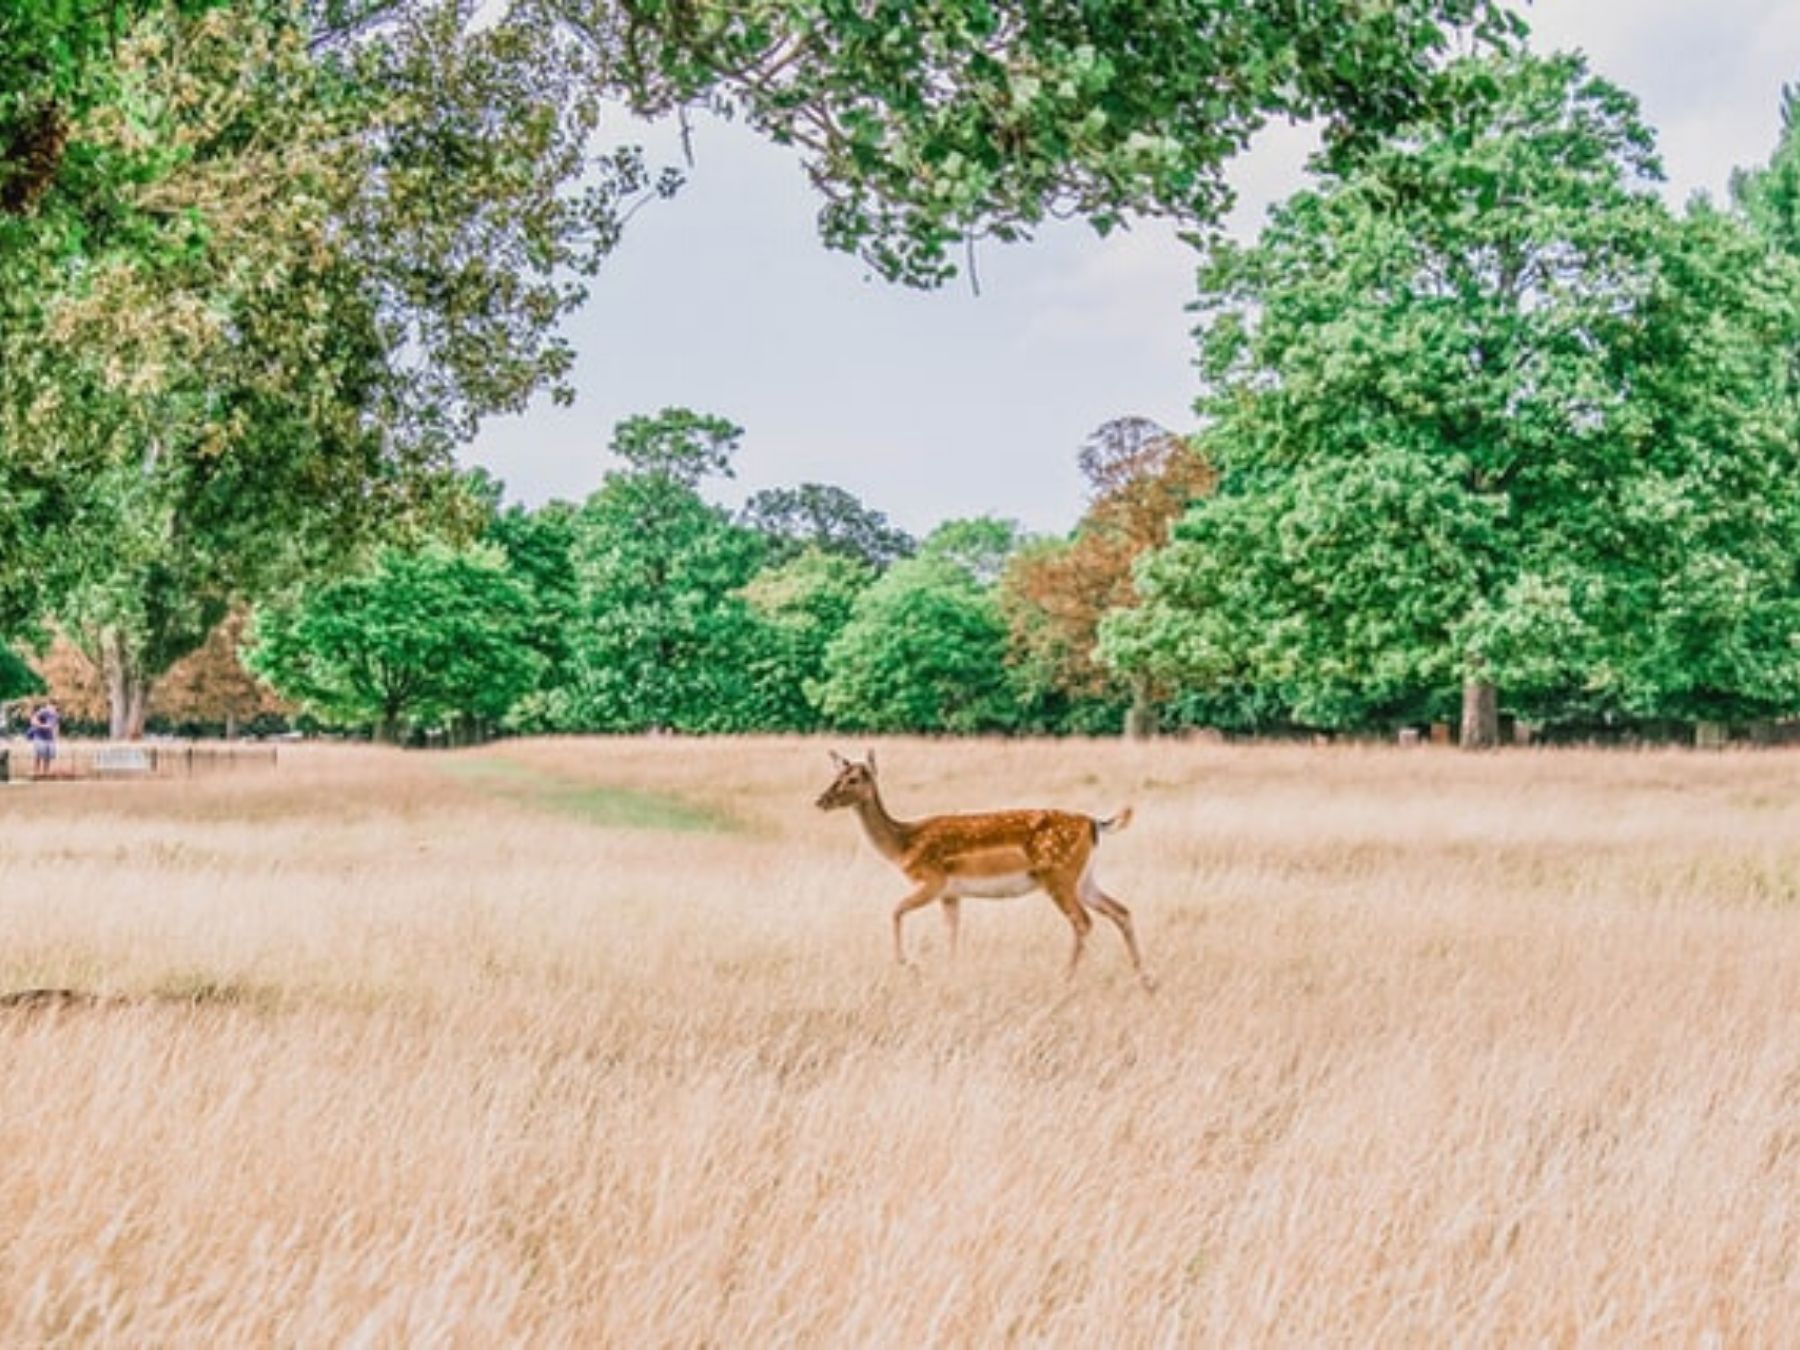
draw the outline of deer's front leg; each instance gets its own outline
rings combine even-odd
[[[942,908],[947,930],[949,956],[952,961],[956,959],[959,943],[960,897],[947,895],[942,898]]]
[[[942,877],[925,880],[898,904],[893,912],[893,936],[895,959],[901,966],[908,965],[904,949],[902,928],[904,917],[912,911],[932,903],[938,899],[945,883]]]

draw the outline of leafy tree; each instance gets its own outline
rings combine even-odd
[[[1138,603],[1131,570],[1136,558],[1167,542],[1170,527],[1192,500],[1208,489],[1212,475],[1205,461],[1187,441],[1145,418],[1129,417],[1107,422],[1089,437],[1079,461],[1090,490],[1090,506],[1071,538],[1042,542],[1014,556],[1000,583],[1000,604],[1008,622],[1011,660],[1022,681],[1042,698],[1064,700],[1063,720],[1094,731],[1105,720],[1116,721],[1128,699],[1131,706],[1130,729],[1147,735],[1154,723],[1152,682],[1144,674],[1127,683],[1098,659],[1099,626],[1106,614]]]
[[[9,646],[0,644],[0,703],[43,691],[43,681],[25,660]]]
[[[254,724],[281,726],[292,710],[244,667],[242,650],[248,615],[240,611],[227,617],[201,647],[180,660],[157,680],[150,693],[149,720],[180,729],[222,732],[229,737]]]
[[[1011,729],[1025,720],[1005,664],[1006,630],[991,583],[1017,539],[1011,522],[981,520],[948,522],[925,541],[918,556],[895,565],[858,596],[849,622],[826,649],[819,701],[829,721],[857,730],[967,733]]]
[[[729,451],[738,433],[727,421],[672,409],[656,418],[624,422],[613,443],[634,467],[610,473],[573,519],[572,557],[579,594],[579,620],[572,643],[571,678],[549,713],[560,726],[622,731],[659,727],[691,731],[748,730],[749,660],[754,624],[742,591],[763,562],[763,540],[701,497],[696,485],[708,472],[729,472]]]
[[[1800,705],[1800,574],[1800,501],[1791,489],[1800,467],[1800,259],[1776,257],[1739,223],[1701,203],[1667,227],[1629,361],[1633,471],[1583,507],[1593,529],[1609,528],[1616,555],[1594,558],[1609,584],[1585,613],[1584,685],[1595,708],[1633,715],[1723,721],[1791,715]]]
[[[122,35],[137,18],[157,8],[187,15],[198,14],[221,0],[94,0],[78,5],[62,0],[11,0],[0,14],[0,220],[33,214],[67,170],[73,120],[111,92],[109,62]],[[8,244],[16,237],[0,225],[0,276]]]
[[[357,340],[322,312],[298,315],[276,343],[268,296],[328,303],[339,274],[304,263],[326,221],[317,189],[336,173],[336,153],[321,150],[323,111],[298,95],[313,83],[304,55],[253,21],[236,22],[223,11],[191,24],[172,12],[141,18],[120,41],[111,72],[115,98],[90,110],[82,135],[119,181],[105,184],[117,197],[134,199],[133,228],[110,253],[57,266],[54,234],[39,239],[40,285],[15,292],[0,363],[0,440],[13,486],[49,510],[18,555],[42,582],[58,622],[104,670],[113,700],[115,735],[141,732],[149,681],[222,619],[232,595],[217,579],[240,546],[250,549],[252,573],[295,542],[252,508],[283,488],[367,448],[350,415],[300,428],[292,414],[330,395],[329,374]],[[285,210],[271,207],[285,185],[292,193]],[[127,185],[139,165],[146,166],[135,194]],[[102,212],[109,200],[99,195],[84,208]]]
[[[743,435],[742,429],[723,418],[682,408],[666,408],[654,416],[632,416],[615,426],[609,449],[626,462],[637,476],[660,476],[678,485],[691,488],[710,476],[733,476],[731,463]]]
[[[573,553],[577,530],[577,508],[561,501],[549,503],[535,511],[516,505],[494,513],[482,536],[505,555],[509,572],[524,593],[527,619],[526,641],[542,660],[538,686],[512,711],[512,724],[531,729],[551,729],[552,710],[571,678],[581,600]]]
[[[876,576],[868,563],[836,553],[811,549],[761,570],[742,591],[756,624],[749,667],[750,706],[747,720],[756,730],[802,732],[817,730],[826,725],[819,699],[827,649],[851,619],[858,598]]]
[[[1454,63],[1444,108],[1280,207],[1256,246],[1222,249],[1203,273],[1206,448],[1222,479],[1138,574],[1148,602],[1102,626],[1109,661],[1235,697],[1251,715],[1276,707],[1306,724],[1334,726],[1442,715],[1462,685],[1465,745],[1492,743],[1500,695],[1521,715],[1780,707],[1792,698],[1792,499],[1791,379],[1771,338],[1792,329],[1792,294],[1729,222],[1708,214],[1674,222],[1653,195],[1653,145],[1631,99],[1568,56]],[[1704,659],[1706,640],[1722,641],[1719,660]]]
[[[1011,557],[1025,544],[1026,538],[1017,522],[990,516],[949,520],[939,525],[922,543],[918,556],[924,560],[943,563],[965,574],[976,587],[986,590],[998,581]]]
[[[1734,170],[1730,180],[1731,198],[1766,239],[1792,256],[1800,257],[1800,86],[1783,86],[1781,109],[1781,134],[1769,164],[1760,168]]]
[[[434,544],[412,552],[385,550],[373,571],[336,580],[306,593],[297,604],[259,611],[249,655],[251,667],[288,698],[330,724],[373,727],[380,740],[397,741],[405,730],[499,721],[535,683],[540,659],[529,645],[527,600],[498,551],[482,546],[461,550]]]
[[[654,115],[708,101],[801,150],[809,177],[825,196],[820,228],[829,245],[858,252],[887,277],[929,285],[955,273],[954,249],[977,236],[1021,239],[1047,216],[1083,215],[1106,231],[1132,211],[1150,209],[1209,225],[1230,202],[1223,168],[1270,117],[1327,118],[1333,145],[1415,114],[1430,94],[1432,67],[1454,35],[1482,44],[1510,42],[1523,27],[1502,5],[1484,0],[1328,0],[1302,5],[1259,0],[1100,0],[1079,5],[960,0],[925,5],[889,0],[754,0],[744,4],[628,4],[610,0],[545,0],[616,75],[636,109]]]
[[[751,495],[739,515],[742,522],[769,538],[772,555],[790,559],[812,549],[859,560],[878,571],[917,551],[916,541],[842,487],[805,482],[795,487],[768,488]]]
[[[555,327],[618,232],[620,198],[644,187],[640,163],[612,160],[575,192],[596,110],[580,71],[535,20],[469,28],[455,3],[399,7],[378,38],[322,53],[306,6],[271,1],[248,7],[152,7],[121,25],[107,65],[106,94],[72,116],[71,133],[81,150],[32,215],[15,220],[0,249],[13,288],[0,288],[0,535],[0,594],[20,617],[39,596],[106,671],[116,735],[137,734],[154,676],[200,642],[231,606],[347,558],[406,519],[442,520],[460,498],[450,490],[451,450],[487,412],[518,408],[539,388],[559,386],[570,356]],[[347,6],[314,10],[348,24]]]

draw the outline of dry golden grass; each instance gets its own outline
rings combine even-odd
[[[965,904],[963,960],[947,969],[938,920],[920,914],[909,932],[922,975],[889,968],[887,909],[905,888],[844,817],[809,806],[829,775],[822,742],[529,742],[461,756],[300,750],[274,774],[188,783],[60,784],[2,792],[6,888],[0,912],[0,988],[72,987],[105,996],[92,1005],[0,1011],[0,1341],[139,1344],[598,1345],[1782,1344],[1800,1335],[1800,767],[1793,756],[1236,749],[1180,745],[883,743],[886,793],[899,814],[1040,803],[1105,813],[1135,802],[1138,823],[1101,847],[1108,887],[1132,904],[1161,992],[1142,994],[1108,925],[1096,926],[1085,971],[1065,987],[1066,925],[1042,897]]]

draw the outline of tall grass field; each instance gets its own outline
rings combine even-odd
[[[844,814],[813,809],[832,772],[822,740],[533,741],[431,756],[348,747],[286,750],[276,771],[181,782],[57,783],[0,790],[0,992],[69,991],[0,1006],[0,1344],[595,1346],[1781,1345],[1800,1340],[1800,759],[1786,753],[1455,752],[1117,743],[879,742],[883,792],[897,815],[1041,805],[1136,819],[1099,846],[1105,886],[1132,907],[1158,992],[1139,988],[1114,928],[1097,923],[1081,971],[1065,983],[1068,925],[1044,896],[963,903],[962,952],[951,965],[935,911],[908,920],[916,971],[891,964],[889,911],[909,887]]]

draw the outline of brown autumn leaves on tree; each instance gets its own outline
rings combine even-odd
[[[1215,475],[1192,442],[1143,417],[1125,417],[1103,424],[1088,439],[1077,462],[1089,485],[1089,507],[1070,538],[1047,541],[1018,555],[1009,566],[1000,590],[1012,648],[1021,665],[1035,671],[1042,684],[1073,697],[1130,696],[1129,732],[1138,736],[1154,731],[1154,688],[1147,679],[1128,682],[1096,659],[1099,624],[1108,611],[1136,605],[1132,565],[1140,555],[1166,542],[1169,529],[1194,498],[1211,490]]]
[[[246,615],[237,612],[215,628],[204,645],[175,664],[156,681],[149,694],[148,719],[177,726],[217,729],[230,737],[262,716],[291,716],[295,710],[244,668],[239,658]],[[49,645],[42,657],[32,662],[67,721],[105,725],[109,715],[107,692],[100,671],[72,642],[60,637]]]

